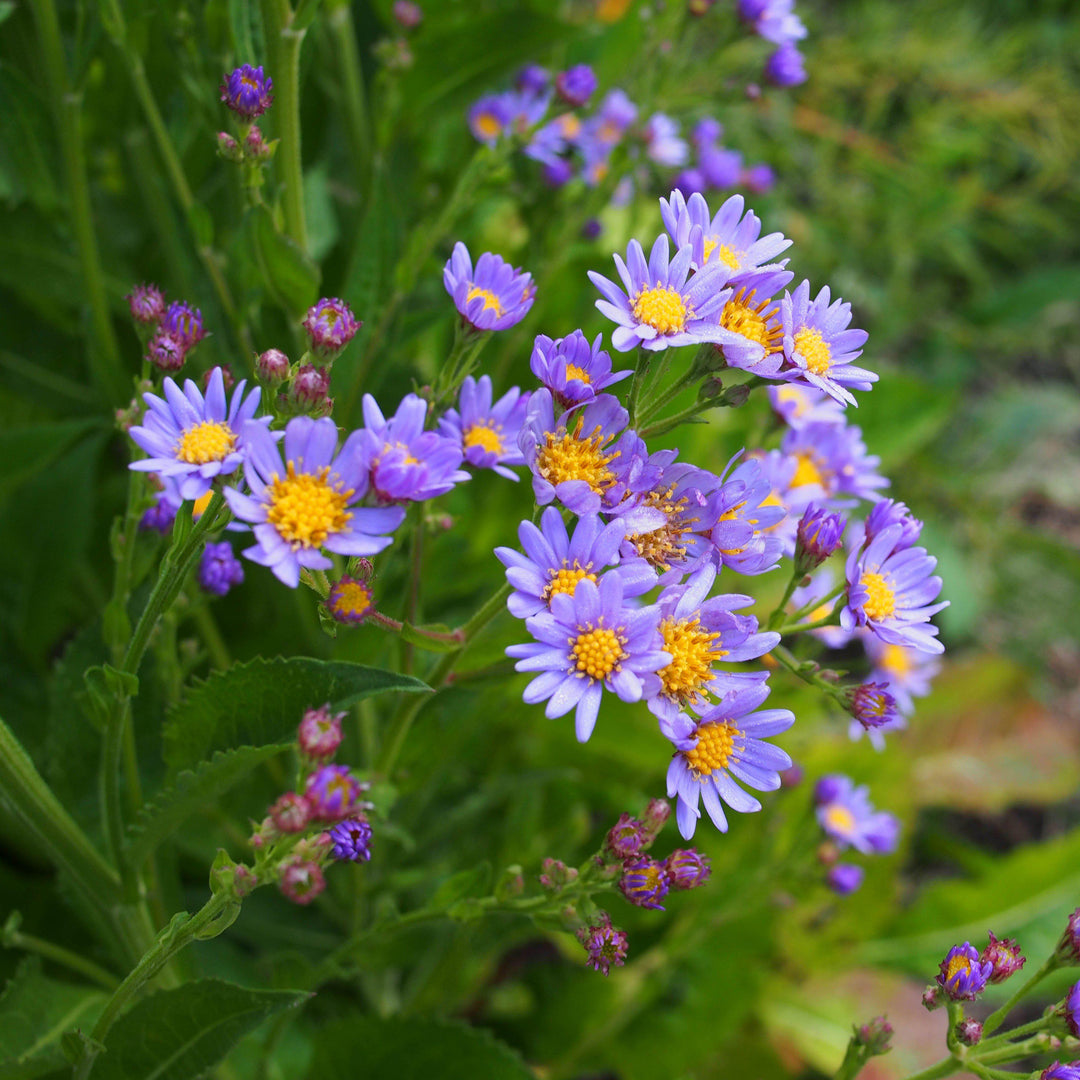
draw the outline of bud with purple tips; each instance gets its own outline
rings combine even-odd
[[[795,558],[795,573],[805,575],[816,569],[840,547],[846,523],[844,516],[810,503],[798,522]]]
[[[657,910],[665,910],[659,902],[669,890],[668,878],[663,866],[648,856],[625,861],[619,883],[619,887],[626,899],[634,905]]]
[[[346,302],[337,298],[322,298],[308,310],[303,325],[308,334],[312,350],[329,363],[338,356],[355,335],[362,324],[357,320]]]
[[[957,1039],[963,1046],[975,1046],[982,1040],[983,1026],[981,1022],[972,1018],[967,1018],[957,1024],[954,1030]]]
[[[1004,981],[1023,967],[1026,958],[1021,954],[1020,948],[1014,939],[997,939],[993,932],[989,932],[989,943],[981,953],[982,962],[990,962],[994,968],[988,980],[992,983],[999,983]]]
[[[855,1029],[855,1040],[864,1050],[867,1057],[883,1055],[891,1050],[891,1038],[895,1030],[883,1014],[877,1017]]]
[[[705,884],[712,873],[709,857],[692,849],[677,849],[670,854],[662,865],[670,886],[678,890],[689,890]]]
[[[333,756],[343,739],[342,722],[346,714],[342,712],[332,715],[328,703],[320,708],[306,710],[298,728],[298,743],[301,753],[311,758],[325,760]]]
[[[928,1011],[933,1011],[941,1007],[944,1003],[941,992],[939,987],[931,985],[927,987],[923,993],[921,1001],[924,1008]]]
[[[308,364],[300,366],[289,388],[289,399],[297,408],[314,416],[325,416],[332,410],[332,400],[329,396],[330,376],[328,368],[321,368]]]
[[[159,327],[148,344],[146,358],[151,364],[163,372],[174,373],[182,367],[186,359],[187,349],[182,340],[177,336]]]
[[[599,924],[581,928],[577,932],[578,938],[586,950],[588,958],[587,962],[592,968],[608,976],[611,965],[622,966],[625,961],[628,941],[626,933],[613,927],[609,915],[602,911]]]
[[[269,109],[273,101],[272,93],[273,83],[271,78],[265,75],[262,66],[255,67],[245,64],[225,76],[221,88],[221,100],[232,111],[245,120],[252,120],[260,116]]]
[[[654,841],[662,830],[671,815],[671,805],[666,799],[653,798],[648,803],[642,817],[642,821],[648,844]]]
[[[743,181],[747,189],[753,194],[765,194],[775,185],[775,172],[768,164],[759,163],[747,168],[743,175]]]
[[[607,834],[605,840],[605,848],[615,859],[624,860],[635,857],[649,845],[646,839],[644,823],[624,812]]]
[[[334,859],[345,861],[370,861],[372,832],[371,826],[366,820],[359,818],[350,818],[336,824],[327,832],[332,843],[331,854]]]
[[[288,356],[279,349],[271,348],[260,354],[256,361],[256,374],[260,381],[275,386],[285,381],[288,377],[290,369],[290,362]]]
[[[308,778],[305,790],[305,795],[311,805],[313,818],[322,821],[336,821],[346,817],[353,808],[363,788],[346,766],[327,765],[320,768]]]
[[[335,621],[347,625],[358,625],[375,612],[375,608],[371,588],[364,581],[346,574],[332,586],[325,603],[326,610]]]
[[[1080,1038],[1080,982],[1076,982],[1071,988],[1065,1000],[1063,1007],[1064,1018],[1070,1032],[1075,1038]]]
[[[185,351],[189,350],[201,341],[205,336],[201,311],[182,301],[175,301],[166,308],[160,331],[171,335],[180,342]]]
[[[580,64],[558,74],[555,81],[556,90],[560,98],[573,107],[583,106],[595,91],[598,84],[596,76],[588,65]]]
[[[141,284],[134,287],[131,293],[126,295],[132,318],[138,323],[144,325],[157,324],[162,319],[165,309],[164,295],[155,284]]]
[[[895,698],[888,692],[886,683],[873,683],[867,682],[849,690],[845,695],[845,702],[851,715],[867,730],[881,727],[902,719]]]
[[[217,149],[218,155],[226,160],[236,163],[242,162],[244,157],[242,148],[234,136],[226,132],[219,132],[217,136]]]

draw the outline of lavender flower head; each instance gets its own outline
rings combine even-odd
[[[686,890],[695,888],[705,884],[711,875],[711,867],[709,857],[692,849],[676,849],[664,860],[663,868],[671,888],[678,890]]]
[[[777,496],[759,460],[750,458],[738,464],[728,475],[729,465],[722,477],[717,521],[711,533],[715,560],[741,574],[757,575],[775,568],[783,551],[783,540],[776,530],[787,516],[787,511]]]
[[[160,333],[169,335],[179,341],[185,353],[201,341],[205,336],[201,311],[182,301],[173,301],[166,310],[160,328]]]
[[[870,802],[867,786],[856,786],[851,779],[841,774],[831,774],[821,778],[815,788],[816,817],[824,832],[842,848],[849,846],[863,854],[889,854],[895,850],[899,837],[900,823],[893,815],[882,811],[876,811]]]
[[[155,284],[140,284],[132,289],[131,293],[126,295],[132,317],[136,322],[144,325],[157,324],[162,319],[165,309],[164,296],[162,292]]]
[[[220,100],[232,111],[245,120],[252,120],[260,116],[269,109],[273,101],[272,93],[273,83],[271,77],[264,75],[263,66],[253,67],[247,63],[223,77]]]
[[[903,502],[890,499],[882,499],[871,508],[864,523],[863,538],[863,545],[871,543],[881,532],[893,525],[902,525],[902,530],[893,552],[912,547],[918,540],[922,530],[922,522],[914,517]]]
[[[663,865],[648,856],[641,856],[624,862],[618,885],[626,899],[636,906],[657,910],[665,910],[660,902],[669,890],[670,884]]]
[[[554,340],[545,335],[538,335],[535,339],[530,361],[531,370],[541,384],[549,390],[557,402],[565,408],[594,400],[599,392],[633,374],[631,369],[613,372],[610,354],[601,348],[602,334],[598,334],[591,346],[581,330],[575,330],[568,336]]]
[[[1080,980],[1071,987],[1065,1000],[1064,1007],[1064,1015],[1067,1026],[1073,1037],[1080,1038]]]
[[[332,842],[331,855],[334,859],[345,861],[366,862],[371,858],[372,829],[369,823],[361,818],[349,818],[334,825],[329,829],[328,834]]]
[[[493,404],[492,378],[485,374],[478,380],[466,375],[461,389],[459,401],[460,412],[449,408],[438,423],[443,435],[459,443],[463,449],[465,462],[476,467],[493,469],[498,474],[515,481],[520,478],[508,466],[524,466],[525,460],[518,446],[518,439],[526,414],[529,396],[514,387]]]
[[[304,794],[311,806],[313,819],[324,821],[338,821],[347,817],[354,807],[363,788],[345,765],[323,765],[308,777]]]
[[[580,64],[558,74],[555,81],[556,90],[560,98],[572,107],[576,108],[585,105],[588,100],[597,88],[598,83],[596,75],[588,65]]]
[[[508,95],[499,95],[487,95],[476,101],[470,108],[468,114],[468,124],[475,138],[492,148],[509,125],[512,117],[512,112]]]
[[[864,868],[856,864],[842,863],[837,863],[828,869],[826,876],[826,883],[830,889],[838,895],[843,896],[849,895],[860,888],[865,876]]]
[[[535,297],[535,287],[530,274],[513,267],[496,254],[485,252],[478,259],[474,270],[471,257],[465,245],[458,240],[444,268],[444,285],[465,322],[479,331],[508,329],[521,321],[531,308]]]
[[[578,929],[577,935],[587,954],[589,966],[607,976],[612,965],[624,966],[628,941],[626,932],[614,928],[607,913],[601,913],[599,924]]]
[[[351,625],[357,625],[365,620],[375,610],[371,590],[366,582],[344,574],[330,589],[325,605],[328,612],[336,622]]]
[[[792,42],[785,42],[774,51],[767,61],[765,67],[765,75],[768,80],[778,87],[786,88],[798,85],[806,81],[807,77],[802,54]]]
[[[766,388],[773,410],[788,427],[795,429],[803,427],[810,423],[844,424],[844,406],[823,391],[802,384],[788,383]]]
[[[1044,1069],[1040,1075],[1039,1080],[1080,1080],[1080,1060],[1067,1063],[1057,1062]]]
[[[201,588],[206,592],[219,597],[226,595],[233,587],[242,583],[244,579],[243,565],[234,556],[231,544],[227,540],[218,543],[208,542],[201,557],[197,573],[197,579]]]
[[[879,729],[888,725],[893,725],[902,720],[895,698],[889,693],[885,684],[865,682],[852,689],[846,696],[849,711],[856,721],[866,729]]]
[[[177,372],[183,365],[187,356],[187,349],[181,340],[175,335],[163,330],[160,325],[147,344],[146,360],[158,369],[165,372]]]
[[[951,1000],[974,1000],[985,988],[993,969],[993,963],[982,961],[977,950],[970,943],[966,942],[962,945],[953,946],[940,964],[940,971],[935,981]]]
[[[878,498],[877,489],[888,486],[889,481],[878,473],[880,458],[867,452],[860,427],[844,424],[814,423],[786,432],[781,444],[781,452],[795,459],[796,466],[790,482],[791,495],[796,502],[806,503],[813,499],[830,502],[833,506],[845,505],[841,500],[847,496],[874,501]]]
[[[647,156],[659,165],[672,168],[682,166],[687,160],[690,151],[687,143],[679,136],[680,124],[663,113],[654,113],[646,123],[643,132]]]
[[[347,303],[337,298],[322,298],[308,310],[303,325],[308,335],[312,350],[326,361],[330,361],[337,356],[353,338],[362,324],[356,319]]]

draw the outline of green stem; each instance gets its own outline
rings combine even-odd
[[[651,365],[651,351],[642,346],[638,350],[634,372],[627,397],[627,407],[630,427],[636,427],[638,399]]]
[[[36,954],[86,977],[111,992],[117,988],[118,981],[116,977],[104,968],[76,953],[52,942],[18,931],[8,932],[4,941],[5,947],[20,949]]]
[[[422,503],[416,503],[413,512],[410,560],[410,575],[406,601],[404,621],[413,626],[419,621],[421,583],[422,579],[424,527]],[[401,646],[402,671],[406,674],[412,674],[415,651],[413,644],[402,639]]]
[[[1051,955],[1043,964],[1000,1008],[996,1010],[984,1021],[983,1028],[984,1039],[997,1030],[1015,1005],[1039,983],[1058,966],[1055,955]]]
[[[802,623],[796,622],[785,624],[771,629],[775,629],[782,635],[792,634],[811,630],[830,625],[839,625],[838,617],[832,613],[815,621]]]
[[[343,98],[357,190],[362,202],[369,183],[368,171],[371,148],[371,139],[368,121],[367,105],[362,67],[356,43],[356,34],[348,0],[334,0],[329,6],[327,22],[335,44],[343,91]]]
[[[783,621],[785,613],[785,608],[793,593],[804,575],[794,571],[789,579],[783,595],[770,615],[767,625],[767,629],[776,630]]]
[[[1046,1051],[1048,1047],[1048,1041],[1046,1035],[1040,1035],[1020,1042],[993,1049],[986,1053],[978,1053],[978,1059],[982,1062],[988,1064],[1000,1064],[1018,1060]],[[981,1044],[978,1049],[982,1050]]]
[[[129,388],[110,316],[104,276],[95,234],[82,130],[81,95],[72,89],[68,81],[69,66],[65,57],[58,18],[53,0],[31,0],[39,36],[43,63],[53,104],[59,136],[69,202],[71,223],[78,250],[82,277],[91,311],[92,329],[97,348],[88,349],[88,358],[95,384],[113,400],[125,400]]]
[[[640,428],[638,433],[645,439],[660,436],[703,413],[719,406],[723,403],[716,399],[704,402],[698,401],[677,413],[658,421]]]
[[[687,387],[701,377],[700,372],[695,371],[692,364],[690,369],[676,379],[661,393],[649,400],[641,411],[640,422],[644,423],[656,415],[682,392]]]
[[[1030,1022],[991,1038],[983,1038],[978,1045],[979,1056],[983,1057],[1000,1049],[1009,1047],[1012,1040],[1043,1030],[1047,1023],[1046,1017],[1041,1017]]]

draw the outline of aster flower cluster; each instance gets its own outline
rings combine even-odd
[[[740,151],[722,144],[723,125],[713,117],[704,117],[695,124],[691,131],[688,150],[693,159],[676,176],[671,186],[687,198],[696,193],[706,194],[712,191],[726,191],[741,186],[753,194],[763,194],[769,191],[775,183],[775,176],[771,167],[763,162],[747,166]]]
[[[266,142],[256,122],[273,104],[273,79],[264,73],[263,67],[244,64],[224,76],[220,89],[220,100],[237,118],[239,125],[239,139],[226,132],[220,132],[217,137],[219,154],[228,160],[262,166],[271,160],[277,148],[278,140]]]
[[[888,855],[895,851],[899,842],[900,822],[893,814],[873,809],[867,787],[855,785],[851,779],[841,774],[822,776],[815,787],[813,795],[817,820],[828,840],[819,850],[819,859],[827,865],[826,884],[839,895],[847,895],[861,887],[865,870],[858,864],[838,861],[840,854],[849,848],[863,855]]]
[[[130,313],[145,347],[145,361],[160,371],[174,373],[184,365],[192,349],[206,336],[201,311],[181,300],[166,304],[165,293],[154,284],[139,284],[127,296]]]
[[[803,83],[807,77],[803,63],[803,57],[794,43],[807,37],[807,30],[794,10],[794,0],[738,0],[738,16],[752,28],[756,34],[776,47],[765,64],[765,77],[779,87],[790,87]]]

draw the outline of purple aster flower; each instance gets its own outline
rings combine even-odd
[[[993,969],[989,979],[991,983],[1001,983],[1020,970],[1026,961],[1017,942],[1013,938],[998,939],[990,930],[988,944],[981,954],[980,960],[992,963]]]
[[[574,168],[571,162],[564,158],[557,158],[545,164],[543,174],[546,183],[555,188],[561,187],[570,181],[574,174]]]
[[[592,401],[600,391],[632,375],[631,369],[613,372],[610,354],[601,348],[602,334],[597,335],[591,346],[580,328],[564,338],[554,340],[542,334],[535,338],[530,364],[533,375],[550,391],[557,402],[565,408]]]
[[[663,864],[647,856],[641,856],[624,862],[618,885],[625,898],[636,906],[657,910],[666,910],[659,902],[669,892],[670,884]]]
[[[806,82],[807,76],[802,55],[796,46],[790,42],[785,42],[774,51],[765,63],[765,77],[777,87],[791,87]]]
[[[370,587],[364,581],[345,575],[331,587],[325,605],[326,609],[336,622],[352,625],[357,625],[365,620],[375,610]]]
[[[611,146],[619,141],[624,133],[637,119],[638,108],[621,89],[613,89],[606,95],[597,111],[595,137]]]
[[[145,531],[155,531],[163,535],[167,534],[171,529],[175,519],[178,507],[171,497],[165,492],[156,493],[154,504],[144,512],[138,524],[139,529]]]
[[[170,335],[180,343],[185,353],[201,341],[205,336],[201,311],[181,301],[173,301],[166,310],[159,330],[160,335]]]
[[[861,636],[872,666],[868,681],[882,683],[895,700],[899,711],[906,716],[914,711],[914,698],[928,695],[931,688],[931,681],[940,671],[941,663],[934,655],[904,646],[886,643],[870,633]]]
[[[756,33],[773,43],[779,44],[804,38],[808,32],[794,11],[794,0],[739,0],[738,10],[740,18],[752,25]]]
[[[852,405],[858,404],[849,389],[869,390],[878,377],[875,373],[854,365],[868,337],[866,331],[848,328],[851,318],[851,305],[838,298],[830,303],[830,289],[824,286],[812,302],[809,282],[805,280],[792,293],[786,293],[781,303],[781,320],[783,328],[783,350],[786,363],[792,367],[782,373],[787,380],[800,380],[825,392],[837,401]]]
[[[126,295],[132,317],[136,322],[144,325],[157,324],[162,319],[165,309],[164,294],[155,284],[141,284],[134,287],[131,293]]]
[[[546,92],[550,83],[550,76],[547,70],[540,65],[530,64],[520,70],[515,78],[514,86],[517,90],[539,96]]]
[[[308,335],[311,349],[327,363],[338,356],[355,335],[362,324],[356,319],[347,303],[337,298],[322,298],[308,310],[303,325]]]
[[[657,350],[684,345],[726,341],[732,336],[716,324],[715,318],[731,296],[731,289],[724,289],[730,270],[719,263],[697,273],[687,282],[692,255],[692,245],[682,246],[669,264],[668,236],[661,235],[656,239],[647,264],[641,246],[635,239],[629,242],[625,264],[617,253],[614,258],[625,292],[607,278],[591,270],[589,277],[605,298],[595,302],[599,311],[618,324],[611,336],[612,346],[623,353],[639,345],[647,349]]]
[[[900,825],[898,819],[884,811],[876,811],[870,802],[868,788],[864,785],[856,785],[847,777],[841,774],[831,774],[820,779],[814,791],[817,819],[825,833],[841,847],[851,846],[862,854],[888,854],[894,850],[898,841]]]
[[[235,586],[241,584],[245,578],[242,564],[234,556],[231,545],[226,541],[216,543],[211,542],[206,544],[197,572],[197,580],[203,590],[215,596],[224,596]]]
[[[816,507],[811,502],[798,522],[795,557],[796,573],[806,574],[816,569],[840,547],[847,520],[840,514]]]
[[[697,710],[708,708],[707,694],[719,696],[730,689],[730,683],[713,668],[715,662],[736,663],[758,658],[779,644],[780,634],[773,632],[759,633],[756,617],[734,615],[734,610],[754,604],[753,597],[736,594],[720,595],[706,600],[718,574],[714,565],[706,564],[693,574],[684,585],[672,586],[662,592],[659,599],[661,648],[673,657],[671,662],[659,671],[657,677],[646,679],[647,706],[661,722],[674,722],[681,711],[691,706]]]
[[[773,169],[767,163],[759,163],[744,169],[742,176],[742,182],[752,194],[764,194],[771,190],[775,183],[776,177]]]
[[[531,275],[511,266],[499,256],[489,252],[483,253],[477,261],[475,271],[467,247],[459,240],[444,268],[444,285],[464,320],[477,330],[503,330],[515,325],[523,319],[533,304],[535,289]]]
[[[982,961],[977,950],[970,943],[966,942],[950,949],[944,960],[940,964],[940,972],[936,978],[937,983],[951,1000],[974,1000],[985,988],[993,969],[993,963]]]
[[[717,142],[723,133],[723,125],[713,117],[704,117],[695,124],[691,136],[693,142],[699,151]]]
[[[865,682],[850,690],[845,696],[849,713],[866,729],[875,729],[895,724],[902,719],[895,700],[888,692],[885,685]]]
[[[272,443],[272,437],[267,430],[270,417],[252,420],[260,401],[261,389],[256,387],[245,397],[245,380],[238,384],[229,403],[226,398],[221,367],[211,373],[205,397],[193,381],[186,379],[183,393],[172,378],[165,377],[163,384],[164,399],[149,393],[143,394],[148,407],[143,425],[130,428],[131,438],[149,457],[131,463],[130,469],[148,471],[176,481],[181,499],[194,500],[208,492],[215,478],[233,473],[243,463],[249,432],[257,430]]]
[[[862,541],[863,545],[868,545],[885,529],[895,525],[902,525],[902,531],[894,552],[912,547],[918,540],[922,530],[922,522],[914,517],[903,502],[890,499],[884,499],[874,504],[868,514],[864,526]]]
[[[263,66],[253,67],[247,63],[223,77],[220,100],[232,111],[245,120],[251,120],[260,116],[269,109],[273,101],[272,93],[273,83],[271,77],[264,75]]]
[[[646,123],[643,134],[646,145],[646,153],[656,163],[665,167],[677,167],[683,165],[687,159],[689,150],[686,142],[679,136],[680,124],[663,113],[654,113]]]
[[[652,589],[656,582],[655,572],[643,559],[620,559],[619,548],[625,533],[625,524],[620,518],[605,525],[596,514],[584,514],[576,524],[571,538],[558,508],[549,505],[543,512],[539,526],[524,520],[517,531],[525,555],[509,547],[495,548],[495,554],[506,567],[507,579],[514,589],[506,603],[511,615],[524,619],[549,609],[552,598],[560,594],[573,595],[579,582],[586,579],[596,584],[607,566],[616,567],[608,572],[622,577],[624,598],[640,596]]]
[[[439,422],[440,432],[462,446],[465,462],[476,467],[489,468],[515,482],[520,478],[508,466],[526,464],[517,443],[528,405],[528,395],[514,387],[493,404],[493,394],[490,376],[484,375],[478,380],[466,375],[462,386],[459,400],[460,412],[449,408]]]
[[[894,524],[880,533],[865,550],[852,552],[847,561],[848,602],[841,613],[841,626],[851,631],[857,626],[866,626],[885,643],[907,646],[924,652],[941,653],[945,649],[936,638],[938,630],[928,619],[948,605],[948,601],[932,603],[941,590],[942,580],[931,573],[937,562],[921,546],[894,551],[904,526]]]
[[[635,857],[651,844],[652,838],[647,832],[643,822],[631,816],[624,812],[606,835],[603,847],[616,859],[620,861]]]
[[[677,890],[686,890],[695,888],[705,884],[711,875],[711,867],[709,857],[692,849],[677,849],[671,853],[662,865],[670,886]]]
[[[573,107],[581,107],[586,103],[596,89],[598,84],[597,78],[590,66],[583,64],[578,64],[558,74],[555,81],[556,90],[560,98]]]
[[[1056,954],[1060,959],[1069,961],[1074,964],[1080,962],[1080,908],[1076,908],[1068,918],[1065,930],[1057,946]]]
[[[332,420],[297,417],[287,423],[284,440],[284,461],[271,433],[259,423],[248,421],[242,431],[249,450],[243,467],[251,495],[229,487],[224,492],[235,517],[252,524],[257,544],[243,552],[246,557],[269,568],[286,586],[298,586],[301,568],[330,569],[333,564],[320,549],[347,556],[371,555],[383,550],[392,540],[386,535],[401,523],[405,512],[398,507],[362,508],[355,505],[368,490],[366,470],[358,452],[358,433],[351,434],[337,455],[337,428]]]
[[[468,113],[468,124],[475,138],[492,148],[510,124],[513,116],[513,102],[508,94],[486,95],[474,103]]]
[[[347,714],[343,712],[335,714],[330,713],[329,703],[320,708],[306,710],[298,727],[297,739],[300,752],[308,757],[316,759],[328,759],[336,752],[343,738],[342,721]]]
[[[601,911],[599,924],[578,929],[577,935],[587,954],[589,966],[607,976],[612,965],[623,966],[627,952],[628,940],[626,932],[614,928],[607,913]]]
[[[744,575],[755,575],[775,569],[783,549],[782,538],[773,531],[788,515],[757,459],[751,458],[739,464],[728,477],[725,469],[720,490],[717,522],[711,533],[716,559],[724,565]]]
[[[269,815],[275,827],[282,833],[292,834],[305,830],[312,818],[312,806],[305,797],[295,792],[286,792],[280,796],[270,808]]]
[[[183,366],[187,355],[187,350],[182,341],[175,334],[165,332],[160,326],[153,335],[147,345],[146,359],[155,367],[164,372],[176,372]]]
[[[287,899],[301,905],[309,905],[325,888],[325,879],[322,871],[318,864],[309,860],[294,858],[285,867],[280,878],[280,889]]]
[[[773,411],[792,429],[801,428],[811,423],[845,424],[844,407],[823,391],[804,385],[790,383],[776,386],[768,386],[767,391]]]
[[[372,828],[366,820],[359,818],[350,818],[333,825],[327,832],[332,842],[331,855],[336,860],[359,862],[368,862],[371,857]]]
[[[1080,1061],[1074,1061],[1069,1063],[1057,1062],[1044,1069],[1040,1075],[1040,1080],[1080,1080]]]
[[[735,783],[735,778],[758,791],[771,791],[780,788],[779,770],[790,768],[792,761],[783,750],[762,740],[787,730],[794,722],[794,715],[787,709],[770,709],[754,712],[770,693],[763,673],[726,693],[719,703],[701,712],[698,721],[681,712],[670,723],[661,721],[661,729],[677,748],[667,772],[668,797],[678,796],[676,817],[681,835],[690,840],[700,816],[699,801],[703,801],[710,818],[719,830],[726,833],[728,826],[721,800],[738,813],[759,811],[762,804]]]
[[[795,494],[796,499],[828,499],[838,506],[837,499],[849,496],[875,501],[877,489],[888,486],[888,480],[877,473],[881,458],[867,454],[860,429],[854,426],[816,423],[788,431],[781,444],[781,451],[795,459],[796,466],[790,482],[790,489],[805,489]]]
[[[672,659],[658,647],[658,608],[654,605],[634,609],[625,606],[623,580],[616,574],[606,574],[595,584],[586,578],[577,583],[574,593],[556,593],[550,598],[550,612],[541,612],[526,620],[526,627],[537,641],[507,648],[507,655],[517,659],[516,670],[538,673],[522,695],[528,705],[548,700],[546,715],[553,719],[576,708],[575,729],[578,741],[586,742],[593,730],[604,688],[616,694],[622,701],[634,703],[643,697],[643,677],[656,672]]]
[[[711,146],[700,150],[697,162],[697,167],[704,177],[708,187],[722,190],[737,186],[742,175],[744,165],[743,156],[739,151],[721,146]]]
[[[828,871],[826,875],[826,883],[830,889],[838,895],[845,896],[859,890],[864,879],[865,871],[861,866],[845,863],[835,863]]]
[[[364,788],[351,773],[348,767],[339,765],[324,765],[309,776],[305,788],[305,796],[310,804],[313,819],[321,821],[337,821],[343,819],[352,811]]]

